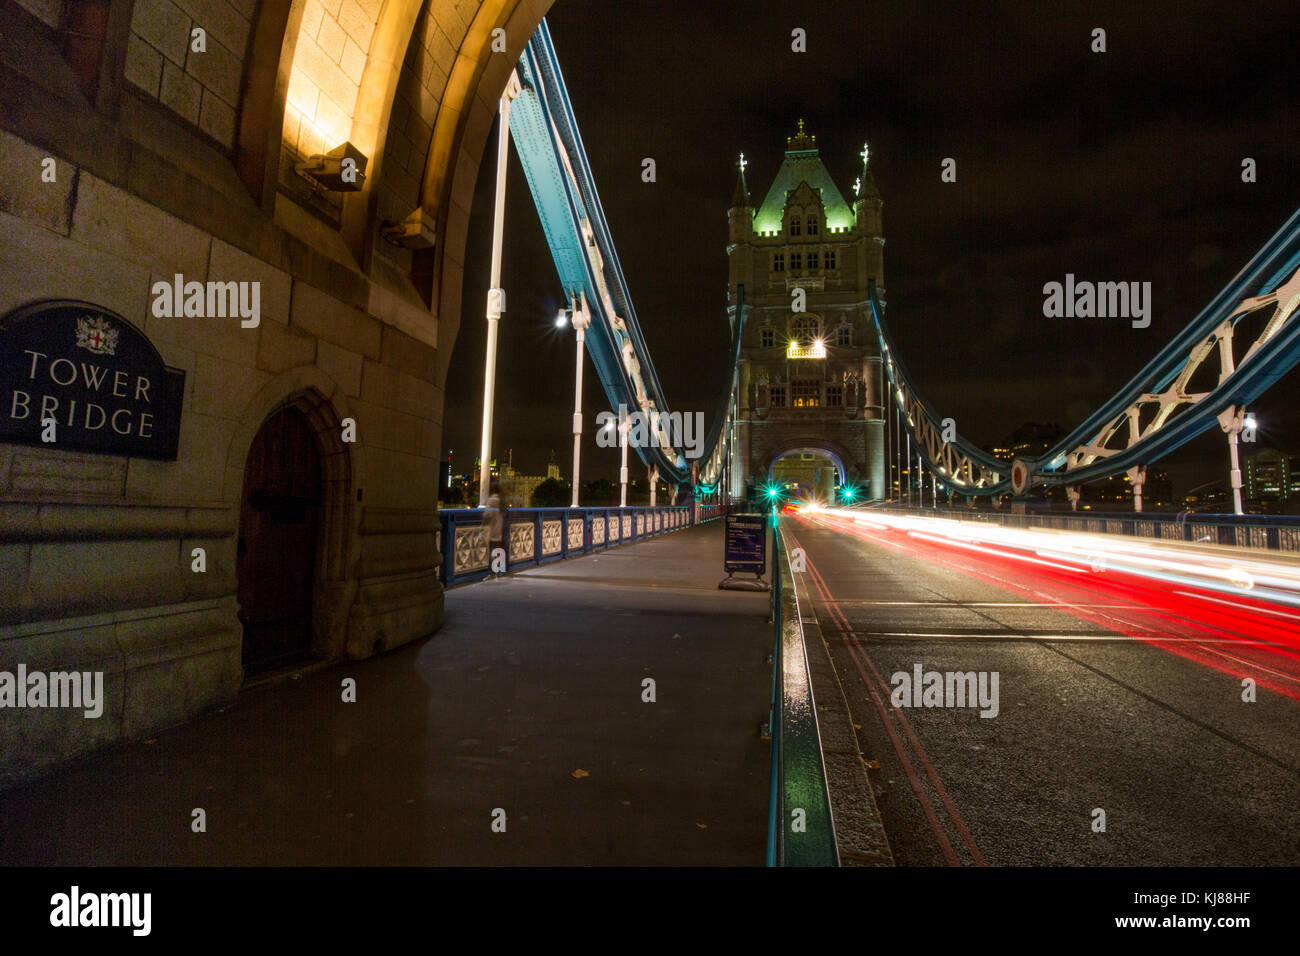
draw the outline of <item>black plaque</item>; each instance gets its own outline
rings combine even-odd
[[[0,441],[38,445],[49,448],[86,451],[169,460],[176,460],[185,376],[184,371],[165,366],[156,348],[140,330],[118,314],[91,303],[69,300],[49,300],[19,308],[0,320]],[[54,442],[43,441],[46,419],[54,420]]]
[[[728,572],[753,572],[760,575],[766,571],[765,557],[767,533],[767,521],[765,516],[756,514],[727,514],[725,521],[725,560],[724,569]]]

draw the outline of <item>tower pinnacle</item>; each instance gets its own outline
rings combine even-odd
[[[751,201],[745,177],[745,169],[748,164],[742,151],[739,155],[738,168],[738,175],[731,203],[731,208],[747,208],[751,206]]]
[[[805,123],[803,119],[799,119],[797,133],[793,136],[787,137],[787,152],[792,152],[817,149],[815,135],[810,135],[805,132]]]

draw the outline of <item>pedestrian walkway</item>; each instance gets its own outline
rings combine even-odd
[[[447,591],[445,626],[433,637],[384,655],[246,691],[229,707],[151,740],[126,746],[0,794],[0,863],[79,865],[161,864],[762,865],[767,821],[770,746],[757,733],[770,705],[768,594],[716,590],[722,572],[723,522],[717,523]],[[344,679],[356,680],[356,703],[341,701]],[[194,833],[195,809],[202,809],[207,832]]]

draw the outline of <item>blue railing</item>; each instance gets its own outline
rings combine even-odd
[[[506,512],[502,543],[506,571],[536,566],[580,554],[586,554],[692,526],[691,508],[684,506],[658,506],[654,507],[550,508],[512,508]],[[491,572],[491,559],[482,509],[451,509],[439,511],[440,526],[437,545],[441,560],[440,580],[445,585],[481,579]]]
[[[697,523],[702,523],[716,519],[725,516],[732,507],[729,505],[721,504],[700,506],[697,509]]]

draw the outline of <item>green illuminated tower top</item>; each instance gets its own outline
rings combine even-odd
[[[760,236],[778,233],[782,230],[788,194],[805,183],[820,197],[825,213],[827,229],[832,232],[853,228],[855,221],[854,213],[836,186],[820,158],[815,135],[806,134],[804,121],[799,119],[797,133],[787,138],[787,146],[782,164],[775,178],[755,216],[753,226],[755,233]]]

